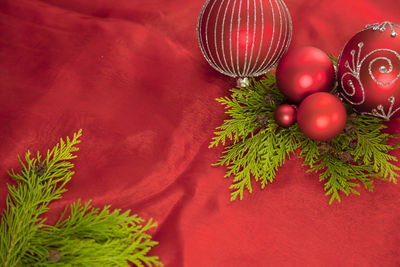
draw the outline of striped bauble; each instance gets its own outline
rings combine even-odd
[[[290,14],[286,5],[282,0],[207,0],[203,7],[198,19],[197,32],[199,44],[202,52],[208,63],[218,71],[226,75],[237,78],[258,76],[274,68],[280,59],[286,52],[290,43],[292,34],[292,26]]]

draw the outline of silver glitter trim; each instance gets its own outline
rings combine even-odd
[[[379,30],[380,32],[384,32],[386,31],[386,27],[389,26],[391,33],[391,35],[392,37],[396,37],[398,35],[394,28],[396,28],[400,29],[400,25],[398,24],[393,23],[388,21],[384,21],[386,22],[372,24],[368,25],[366,25],[365,29],[371,29],[375,31]]]
[[[232,73],[233,77],[237,78],[235,77],[239,76],[235,73],[235,69],[234,65],[233,60],[232,41],[232,34],[233,20],[234,12],[236,5],[236,0],[234,0],[234,2],[232,10],[230,26],[230,35],[229,33],[230,39],[230,55],[231,59]]]
[[[262,22],[261,25],[262,25],[260,43],[258,53],[256,60],[256,61],[253,66],[250,72],[251,73],[257,73],[253,71],[256,67],[258,63],[261,53],[263,44],[264,28],[264,17],[263,0],[260,0],[261,18]],[[273,28],[275,28],[275,21],[273,16]],[[271,0],[269,0],[271,7],[272,8]],[[272,45],[272,41],[271,40],[270,46]],[[252,76],[258,76],[256,75],[252,74],[254,75]],[[247,75],[251,76],[250,74]]]
[[[281,49],[279,53],[277,55],[273,63],[269,65],[275,66],[283,55],[284,55],[285,47],[286,46],[281,46],[280,49]],[[283,11],[284,21],[288,23],[289,23],[289,19],[287,16],[288,12],[284,12],[286,8],[286,7],[283,2],[279,2],[280,6],[281,4],[281,8]],[[282,42],[283,43],[287,42],[287,38],[289,33],[288,32],[289,25],[284,25],[285,27],[285,31],[284,38]]]
[[[211,55],[207,54],[206,48],[204,46],[204,41],[201,33],[200,30],[201,25],[203,21],[203,16],[205,11],[209,4],[211,0],[206,0],[208,1],[204,4],[199,16],[197,24],[196,32],[197,32],[199,46],[203,55],[208,63],[214,68],[218,71],[226,75],[233,77],[236,77],[229,72],[225,72],[218,67],[210,58],[211,58]],[[207,33],[205,33],[206,37],[207,39]]]
[[[361,59],[361,54],[364,43],[360,42],[358,45],[358,52],[356,57],[356,50],[351,50],[350,55],[351,53],[352,60],[351,64],[347,61],[345,62],[345,66],[349,71],[343,74],[341,78],[341,85],[343,92],[342,97],[352,105],[362,105],[365,101],[365,89],[360,77],[360,72],[363,64],[369,57],[378,52],[386,52],[394,54],[400,62],[400,55],[396,51],[389,49],[377,49],[372,51],[367,54]],[[380,85],[385,86],[390,85],[397,81],[400,77],[400,73],[392,80],[387,82],[383,82],[379,81],[375,76],[372,71],[372,65],[379,60],[384,61],[388,66],[382,65],[378,68],[381,73],[389,73],[393,71],[393,67],[392,60],[387,57],[380,56],[371,60],[368,65],[368,71],[371,78],[374,82]],[[363,113],[379,117],[384,119],[389,120],[392,115],[400,109],[400,108],[393,111],[393,107],[395,102],[394,96],[392,96],[387,99],[391,104],[387,113],[384,111],[384,107],[382,105],[378,105],[376,109],[374,109],[370,112],[365,112]],[[349,99],[348,97],[354,96],[356,92],[356,85],[359,85],[362,93],[362,98],[359,102],[355,102]],[[355,80],[348,79],[345,85],[345,77],[352,76]],[[352,89],[349,91],[348,89]]]
[[[243,76],[245,77],[249,76],[249,71],[253,57],[254,48],[256,32],[257,28],[257,23],[256,25],[257,19],[257,15],[256,0],[253,0],[254,14],[254,19],[253,17],[254,22],[253,31],[252,45],[250,55],[248,64],[244,69],[244,71]],[[247,59],[247,55],[246,53],[246,57]],[[247,49],[247,47],[245,48]],[[247,50],[245,51],[247,52]]]
[[[286,5],[282,0],[232,0],[207,0],[200,13],[197,23],[197,33],[199,45],[203,55],[211,66],[218,71],[230,77],[255,77],[261,75],[275,67],[279,60],[288,49],[292,36],[292,23],[290,15]],[[244,37],[240,30],[240,26],[246,27],[246,47],[244,51],[244,64],[239,65],[240,54],[242,50],[240,49],[239,44],[240,37]],[[268,44],[264,44],[266,36],[264,36],[265,23],[272,23],[272,34],[267,52],[266,49]],[[252,35],[250,37],[251,27],[250,29],[251,12],[254,12],[254,23]],[[232,34],[236,34],[236,51],[233,51],[233,45]],[[237,32],[233,33],[234,18],[237,18]],[[221,43],[219,44],[217,40],[219,38],[218,33],[221,33]],[[272,14],[265,20],[267,10]],[[259,47],[258,51],[254,50],[256,46],[259,40]],[[263,6],[269,3],[270,11]],[[218,31],[219,27],[222,22],[222,30]],[[261,30],[258,38],[257,28]],[[226,38],[229,33],[229,45]],[[251,49],[249,46],[250,39],[252,40]],[[231,23],[226,30],[226,23]],[[264,58],[260,65],[262,54]],[[277,47],[272,47],[275,42]],[[215,52],[212,52],[212,48],[215,48]],[[261,15],[261,26],[259,21]],[[280,23],[279,27],[276,26]]]
[[[225,11],[222,24],[221,42],[221,48],[223,55],[224,60],[227,71],[231,73],[233,71],[229,69],[229,68],[226,57],[224,47],[224,36],[225,22],[228,9],[229,5],[231,1],[232,0],[228,0],[227,4],[226,5]]]
[[[240,76],[242,77],[246,77],[244,75],[247,65],[248,48],[249,34],[249,15],[250,17],[249,10],[249,0],[247,0],[247,24],[246,41],[245,56],[245,60],[243,68],[243,73],[242,71],[241,75],[239,71]]]
[[[221,60],[219,55],[217,43],[217,29],[218,23],[220,12],[221,10],[225,0],[222,0],[220,5],[218,9],[217,16],[215,21],[214,30],[214,41],[215,49],[218,61],[219,61],[220,65],[224,72],[228,72],[228,69],[226,69]]]
[[[238,14],[237,27],[237,32],[236,49],[236,67],[238,76],[240,76],[239,61],[239,39],[240,35],[239,33],[241,18],[241,12],[242,0],[238,0],[240,1],[239,4]]]
[[[292,22],[289,10],[286,5],[284,1],[280,0],[276,0],[275,3],[281,6],[281,9],[278,8],[279,11],[283,10],[283,13],[285,17],[285,39],[287,39],[286,45],[281,47],[282,49],[282,53],[275,57],[274,61],[270,62],[265,66],[260,68],[256,71],[252,70],[254,77],[261,75],[267,72],[276,67],[276,66],[281,58],[287,51],[289,47],[292,37]],[[275,15],[273,5],[270,0],[271,9],[273,17],[273,31],[269,49],[266,57],[268,57],[271,49],[271,47],[274,41],[275,31],[276,30],[275,23]],[[279,12],[281,24],[281,29],[283,27],[282,20],[281,12]],[[280,42],[279,38],[277,46]],[[281,30],[280,37],[281,37],[282,30]]]
[[[270,0],[271,10],[272,15],[273,19],[273,28],[272,37],[270,43],[269,49],[267,54],[257,70],[256,69],[255,73],[260,73],[264,69],[263,66],[268,58],[271,51],[272,45],[274,41],[275,31],[275,25],[276,27],[275,19],[275,15],[274,8],[273,4]],[[269,62],[273,57],[275,53],[280,40],[280,38],[277,43],[275,49],[274,53],[270,59],[269,58]],[[280,23],[282,20],[280,12],[279,11],[279,15]],[[280,24],[280,29],[282,29],[282,23],[281,22]],[[279,39],[280,37],[281,33],[281,30],[279,35]],[[276,2],[280,0],[278,0],[273,3],[278,3]]]
[[[390,101],[390,106],[388,111],[389,112],[385,113],[383,105],[378,105],[376,109],[372,109],[372,111],[370,112],[362,112],[362,114],[365,114],[370,115],[384,119],[388,121],[391,117],[394,114],[398,111],[400,110],[400,107],[399,107],[393,111],[393,109],[395,102],[395,98],[396,97],[392,96],[388,98],[389,103]]]
[[[393,71],[393,68],[392,61],[386,57],[377,57],[370,62],[369,67],[369,73],[373,80],[378,84],[384,86],[390,85],[392,84],[399,79],[400,75],[400,73],[392,80],[388,82],[381,82],[377,80],[375,76],[372,72],[372,64],[376,62],[378,60],[382,60],[386,61],[389,66],[389,70],[385,65],[380,66],[379,71],[382,73],[389,73]],[[400,61],[400,56],[396,51],[388,49],[379,49],[370,53],[365,57],[367,57],[373,53],[380,51],[384,51],[392,53],[396,56],[399,61]]]
[[[224,70],[221,69],[216,62],[212,56],[211,49],[210,51],[210,46],[208,38],[208,28],[209,24],[210,16],[215,5],[216,5],[217,1],[214,1],[211,7],[207,17],[205,29],[206,35],[206,40],[205,40],[207,47],[208,53],[210,57],[210,59],[213,63],[213,64],[218,71],[224,73]]]

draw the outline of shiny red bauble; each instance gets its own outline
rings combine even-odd
[[[317,92],[305,98],[300,105],[297,111],[297,122],[301,131],[308,137],[314,140],[321,141],[327,141],[332,139],[339,135],[344,128],[346,123],[347,115],[346,109],[341,101],[338,97],[326,92]]]
[[[290,43],[292,34],[292,24],[290,14],[283,0],[236,1],[214,0],[208,0],[204,5],[198,19],[197,32],[198,39],[201,50],[208,63],[219,72],[232,77],[253,77],[261,75],[275,67],[280,58],[285,54]]]
[[[277,124],[282,127],[286,128],[291,126],[292,125],[296,122],[296,109],[292,105],[286,104],[284,104],[279,106],[276,110],[274,114],[274,118]]]
[[[276,72],[276,76],[278,88],[287,99],[295,103],[299,103],[307,96],[317,92],[329,92],[333,87],[335,79],[335,70],[332,62],[325,52],[317,48],[308,46],[299,47],[289,50],[279,63]]]
[[[389,22],[384,22],[379,24],[369,25],[362,31],[358,33],[345,45],[338,62],[338,80],[340,87],[339,91],[342,98],[352,105],[355,110],[365,114],[368,114],[388,120],[400,116],[400,26]]]

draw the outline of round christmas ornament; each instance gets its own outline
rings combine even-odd
[[[356,34],[345,46],[340,56],[338,63],[338,80],[341,88],[339,89],[340,95],[358,111],[364,114],[369,114],[387,120],[400,116],[400,57],[399,53],[400,49],[400,25],[385,21],[379,24],[367,25],[365,29]]]
[[[317,48],[309,46],[305,46],[303,47],[299,47],[289,50],[283,57],[279,63],[276,72],[276,76],[278,88],[287,99],[295,103],[300,103],[302,99],[303,99],[309,95],[318,92],[329,92],[333,87],[335,79],[335,70],[332,62],[325,52]]]
[[[198,19],[197,32],[199,45],[204,56],[209,64],[218,71],[228,76],[237,78],[254,77],[265,73],[274,67],[287,50],[292,36],[292,26],[290,14],[285,4],[282,0],[239,1],[223,0],[207,0],[203,7]]]
[[[296,119],[296,109],[292,105],[286,104],[284,104],[279,106],[276,110],[274,114],[274,118],[277,124],[282,127],[286,128],[289,127],[295,123]]]
[[[323,92],[319,92],[308,96],[303,100],[298,109],[297,114],[297,120],[300,130],[308,137],[314,140],[321,141],[327,141],[332,139],[341,133],[345,126],[347,117],[347,113],[343,104],[339,98],[329,93]]]

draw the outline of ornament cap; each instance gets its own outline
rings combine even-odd
[[[246,77],[242,78],[238,78],[237,81],[237,87],[246,87],[250,85],[250,82],[248,78]]]

